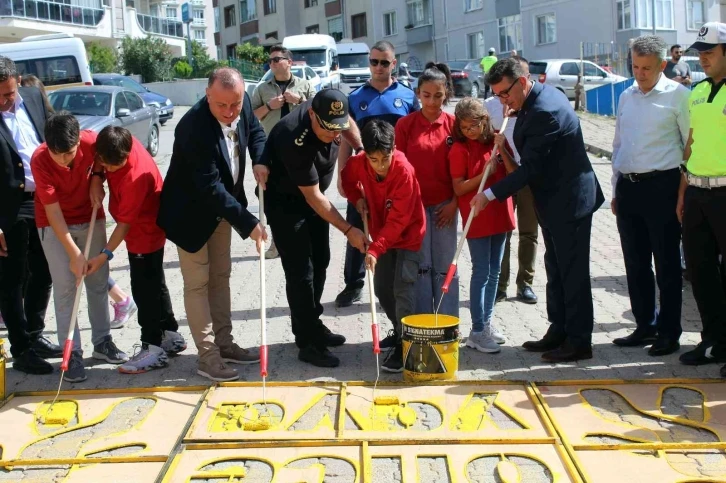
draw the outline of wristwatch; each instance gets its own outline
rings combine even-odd
[[[103,181],[107,180],[106,179],[106,176],[104,171],[95,172],[95,171],[91,173],[91,176],[97,176]]]
[[[269,101],[265,103],[265,105],[268,109],[270,111],[275,110],[270,106]]]
[[[112,252],[106,248],[103,248],[100,253],[103,254],[105,254],[107,257],[108,261],[112,260],[114,257],[113,252]]]

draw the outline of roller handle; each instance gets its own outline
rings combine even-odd
[[[373,353],[376,354],[380,354],[381,350],[380,351],[379,340],[379,326],[376,322],[371,325],[372,332],[373,348]]]
[[[61,371],[67,371],[69,367],[69,363],[73,348],[73,339],[71,338],[65,341],[64,345],[62,361],[61,366]]]
[[[448,293],[450,285],[456,273],[457,269],[457,265],[456,263],[452,263],[449,268],[447,272],[445,280],[442,286],[442,290],[444,293]]]
[[[260,373],[263,378],[268,377],[268,346],[263,344],[260,348]]]

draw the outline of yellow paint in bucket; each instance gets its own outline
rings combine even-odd
[[[455,379],[458,368],[458,356],[460,336],[459,329],[459,318],[447,315],[421,314],[402,318],[402,334],[404,369],[404,380],[413,382],[420,381],[443,380]]]

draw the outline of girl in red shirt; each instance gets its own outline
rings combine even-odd
[[[453,95],[453,85],[449,69],[446,65],[429,62],[418,80],[417,93],[421,102],[421,110],[401,118],[395,126],[396,148],[403,152],[415,170],[426,215],[426,232],[420,252],[419,272],[416,287],[417,296],[416,313],[433,313],[442,295],[441,288],[456,251],[457,241],[457,204],[449,171],[448,155],[453,143],[452,131],[455,117],[443,111],[443,107]],[[456,275],[439,309],[440,313],[459,317],[459,298],[458,275]]]
[[[493,201],[472,221],[467,237],[472,263],[472,275],[470,285],[470,308],[472,320],[472,329],[465,345],[483,352],[494,353],[501,351],[499,345],[505,342],[504,338],[496,331],[491,322],[507,233],[515,228],[512,200],[508,198],[505,202]],[[517,168],[511,152],[503,134],[495,134],[488,114],[480,101],[473,98],[465,98],[457,104],[455,112],[454,136],[456,140],[449,155],[450,169],[454,192],[457,196],[463,224],[465,224],[471,210],[470,202],[476,193],[488,163],[496,163],[495,169],[486,180],[484,190]],[[490,158],[495,145],[499,148],[497,158]]]

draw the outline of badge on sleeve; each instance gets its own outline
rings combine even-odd
[[[368,107],[368,106],[367,102],[363,101],[364,102],[361,102],[359,107],[361,111],[366,111]]]
[[[447,146],[450,147],[453,145],[454,141],[453,137],[451,136],[447,136],[446,141]]]
[[[396,98],[394,101],[394,106],[397,108],[401,108],[403,105],[403,100],[400,98]]]

